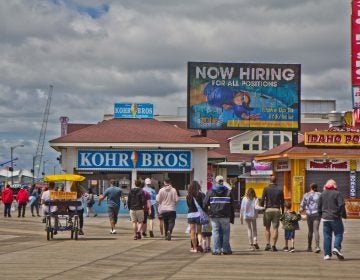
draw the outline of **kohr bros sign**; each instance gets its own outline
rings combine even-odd
[[[191,166],[192,156],[191,151],[175,150],[79,150],[77,157],[77,169],[80,170],[130,170],[135,168],[141,170],[154,170],[177,171],[191,171]]]

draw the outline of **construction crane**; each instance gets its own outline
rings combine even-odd
[[[43,153],[45,138],[46,133],[49,114],[52,97],[53,89],[53,85],[50,85],[47,100],[46,106],[44,111],[42,125],[40,133],[36,151],[34,158],[33,167],[34,169],[33,174],[36,178],[40,178],[41,167],[43,160],[42,161],[43,155]]]

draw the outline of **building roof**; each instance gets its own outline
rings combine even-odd
[[[186,130],[168,123],[155,120],[156,119],[112,119],[102,121],[97,124],[86,126],[61,137],[48,141],[53,148],[69,146],[79,146],[83,143],[88,144],[84,146],[94,145],[99,146],[103,145],[116,147],[125,146],[147,146],[151,144],[162,147],[171,145],[179,147],[207,147],[214,148],[219,147],[218,141],[200,135],[192,131]]]
[[[86,128],[86,127],[94,125],[95,124],[68,124],[67,129],[67,134],[71,133],[80,129]]]
[[[198,130],[187,129],[187,122],[175,120],[167,121],[162,121],[151,119],[112,119],[105,120],[97,124],[68,124],[68,134],[50,141],[50,145],[55,148],[60,145],[63,146],[70,143],[99,143],[116,145],[116,143],[152,143],[156,144],[167,143],[179,143],[200,144],[207,145],[211,144],[214,149],[208,151],[208,159],[218,159],[230,162],[235,162],[250,161],[254,158],[254,154],[236,153],[230,153],[229,139],[240,134],[247,132],[247,130],[207,130],[207,137],[201,137]],[[294,147],[290,141],[270,150],[256,156],[257,159],[265,158],[282,157],[278,155]],[[322,130],[327,130],[329,126],[328,123],[315,122],[317,123],[301,123],[301,134],[307,131]],[[299,142],[303,142],[303,136],[299,134]],[[215,143],[220,145],[213,146]],[[315,152],[314,148],[311,151]],[[295,152],[295,150],[290,151]]]
[[[304,145],[304,136],[299,134],[298,144],[293,147],[291,142],[284,143],[273,149],[260,154],[255,157],[256,160],[266,160],[286,158],[291,159],[317,159],[336,159],[340,158],[345,159],[352,159],[360,157],[360,149],[356,147],[345,147],[307,146]]]

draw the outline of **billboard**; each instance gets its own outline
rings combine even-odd
[[[300,81],[301,65],[297,64],[231,63],[208,62],[188,62],[188,87],[187,91],[188,97],[188,129],[235,129],[258,130],[289,130],[296,131],[300,129]]]
[[[351,70],[352,90],[352,94],[353,108],[360,108],[360,50],[360,0],[353,0],[352,3],[351,26]]]

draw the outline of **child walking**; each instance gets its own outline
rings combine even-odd
[[[300,215],[295,213],[295,211],[291,211],[291,209],[292,205],[290,201],[285,201],[284,203],[285,211],[283,215],[281,216],[280,220],[283,226],[284,231],[285,235],[285,245],[283,249],[283,251],[288,252],[295,252],[295,230],[299,230],[299,225],[298,221],[302,218]],[[289,249],[289,240],[291,242],[291,246]]]
[[[208,223],[203,225],[202,226],[202,247],[204,252],[211,252],[211,243],[212,229],[211,222]]]
[[[258,200],[255,192],[253,188],[249,188],[246,193],[246,195],[242,200],[240,210],[240,223],[243,224],[244,218],[247,225],[248,238],[249,242],[249,250],[258,250],[259,246],[257,240],[257,226],[256,222],[257,214],[256,210],[260,209],[261,208],[258,204]]]

